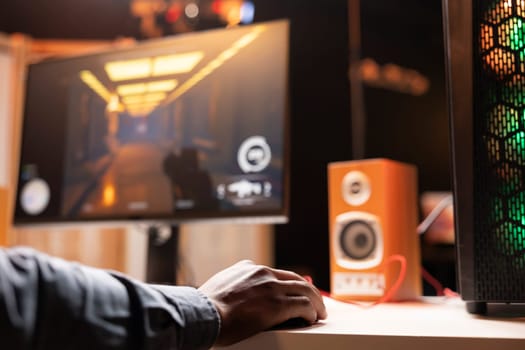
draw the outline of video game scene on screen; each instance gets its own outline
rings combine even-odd
[[[129,48],[74,58],[62,58],[34,64],[29,68],[24,141],[21,166],[19,216],[57,216],[68,219],[145,218],[208,216],[228,216],[241,212],[281,211],[283,207],[284,152],[287,72],[288,26],[286,20],[227,30],[214,30],[156,40]],[[37,131],[59,140],[34,142]],[[49,154],[63,155],[54,162]],[[272,65],[263,64],[271,59]]]

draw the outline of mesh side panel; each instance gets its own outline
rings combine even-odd
[[[473,15],[474,31],[474,124],[475,208],[475,288],[478,300],[495,301],[525,301],[525,96],[525,0],[480,0],[475,2]]]

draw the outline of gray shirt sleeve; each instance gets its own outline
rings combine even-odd
[[[151,285],[139,282],[116,272],[97,269],[51,257],[27,248],[0,249],[0,336],[2,348],[11,349],[199,349],[209,349],[213,344],[220,329],[220,317],[210,300],[193,287]]]

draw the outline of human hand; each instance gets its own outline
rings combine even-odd
[[[292,318],[302,318],[309,323],[313,323],[320,319],[326,319],[327,313],[320,292],[310,283],[294,272],[276,269],[261,265],[257,265],[250,261],[246,260],[237,263],[213,276],[198,289],[209,297],[216,307],[221,317],[221,329],[215,345],[219,346],[230,345]]]

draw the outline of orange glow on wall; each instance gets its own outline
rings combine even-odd
[[[116,200],[116,192],[114,187],[113,184],[108,184],[104,186],[103,193],[103,205],[107,207],[113,206],[115,204]]]

